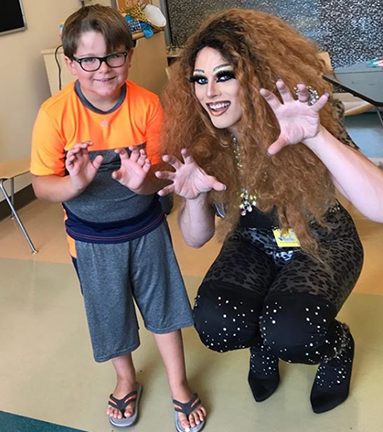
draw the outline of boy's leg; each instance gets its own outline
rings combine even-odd
[[[167,372],[168,380],[172,396],[172,398],[184,403],[189,402],[193,395],[193,392],[190,388],[187,380],[186,373],[184,354],[182,336],[181,330],[177,330],[166,334],[154,334],[155,341],[164,363]],[[184,429],[194,427],[202,422],[206,416],[206,410],[200,403],[188,417],[184,414],[178,413],[181,424]]]
[[[177,400],[181,403],[189,402],[194,395],[187,382],[181,332],[179,329],[193,325],[193,321],[190,304],[179,268],[174,253],[167,224],[165,222],[155,230],[134,242],[134,256],[130,274],[133,294],[144,321],[146,329],[153,333],[160,353],[164,362],[173,399]],[[185,415],[179,414],[181,425],[184,429],[196,426],[205,418],[206,413],[200,404],[189,416],[189,422]]]
[[[130,353],[139,346],[138,326],[129,279],[129,263],[130,243],[115,244],[96,244],[76,242],[77,260],[73,259],[80,281],[84,298],[94,357],[97,362],[104,362],[111,359],[116,372],[117,382],[113,394],[115,398],[120,400],[136,389],[135,372]],[[111,417],[122,419],[122,412],[108,405],[107,414]],[[136,404],[132,403],[127,406],[124,417],[131,417]]]
[[[116,399],[120,399],[124,398],[127,394],[137,389],[136,376],[135,370],[131,354],[127,354],[113,359],[112,360],[113,365],[116,372],[116,376],[117,380],[115,390],[113,391],[113,395]],[[109,405],[107,409],[107,414],[111,417],[121,419],[122,415],[121,411]],[[135,403],[130,403],[126,408],[124,413],[124,417],[131,417],[134,412],[135,407]]]

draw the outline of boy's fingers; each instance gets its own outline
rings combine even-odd
[[[145,152],[141,152],[139,157],[138,161],[137,161],[140,166],[142,166],[147,163],[151,163],[149,159],[147,157]]]
[[[81,149],[87,149],[88,147],[93,145],[93,142],[91,141],[86,141],[84,142],[78,143],[74,146],[72,150],[74,150],[76,149],[77,151]]]
[[[93,162],[93,166],[98,170],[99,169],[101,165],[103,160],[103,156],[102,155],[98,155],[98,157],[97,155]]]
[[[70,150],[68,151],[67,155],[73,155],[78,153],[82,151],[84,147],[76,146],[74,147]]]
[[[119,155],[122,161],[123,160],[127,160],[129,159],[129,155],[125,148],[117,148],[119,149],[115,149],[115,153]]]
[[[129,155],[130,160],[134,162],[138,162],[142,155],[141,156],[141,151],[137,150],[139,149],[134,149],[133,151],[132,149],[130,156]]]
[[[128,147],[130,151],[131,152],[129,157],[133,162],[137,162],[141,157],[146,157],[146,153],[144,149],[140,149],[139,147],[135,146],[132,146]]]
[[[144,151],[144,150],[139,148],[139,146],[129,146],[128,149],[132,152],[137,152]]]
[[[145,173],[148,173],[151,167],[151,163],[150,160],[146,159],[144,164],[143,167],[142,167]]]
[[[112,178],[118,181],[120,181],[122,177],[122,174],[120,170],[119,170],[112,172]]]

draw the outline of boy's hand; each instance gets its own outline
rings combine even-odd
[[[145,150],[141,149],[141,150],[136,147],[128,147],[131,152],[130,156],[124,148],[116,149],[115,152],[120,155],[121,165],[120,169],[112,173],[112,177],[120,183],[135,192],[141,188],[150,169],[151,165],[150,161],[147,156]]]
[[[72,149],[67,152],[65,164],[67,171],[69,172],[72,184],[77,190],[84,190],[94,179],[103,159],[103,156],[99,155],[92,161],[90,160],[88,148],[94,144],[90,141],[86,141],[75,145]]]

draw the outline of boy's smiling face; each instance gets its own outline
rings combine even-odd
[[[84,71],[81,67],[79,63],[73,60],[66,58],[67,65],[69,66],[71,73],[77,77],[80,83],[82,92],[92,105],[103,110],[110,105],[110,108],[114,106],[119,97],[121,89],[127,78],[133,51],[131,50],[128,54],[124,65],[120,67],[114,68],[109,67],[106,62],[102,62],[101,66],[97,71],[91,72]],[[111,53],[107,52],[105,40],[102,34],[94,31],[82,33],[74,58],[78,59],[90,57],[103,57]],[[121,46],[115,52],[122,52],[127,51],[126,47]]]

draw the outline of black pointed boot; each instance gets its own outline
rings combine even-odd
[[[349,392],[351,377],[354,354],[354,340],[347,326],[343,325],[342,344],[338,354],[332,359],[322,361],[318,369],[312,389],[310,398],[313,411],[316,413],[322,413],[331,410],[339,405],[347,399]]]
[[[278,359],[272,352],[269,347],[263,345],[250,348],[250,368],[248,377],[248,381],[254,398],[257,402],[262,402],[271,396],[278,387],[280,379],[278,365]]]

